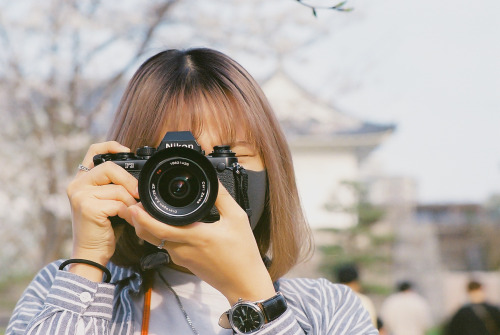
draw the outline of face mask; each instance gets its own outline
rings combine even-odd
[[[246,170],[248,177],[248,197],[250,209],[253,211],[250,217],[250,224],[253,231],[257,224],[261,217],[264,210],[267,188],[267,174],[266,170],[258,171]]]

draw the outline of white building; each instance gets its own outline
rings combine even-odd
[[[350,188],[341,183],[345,181],[359,182],[363,162],[377,146],[395,130],[394,125],[382,125],[365,122],[354,117],[338,111],[332,107],[319,101],[301,88],[282,72],[278,72],[263,84],[262,87],[270,101],[284,129],[291,148],[300,196],[308,219],[312,228],[339,228],[348,227],[357,223],[357,215],[343,211],[331,209],[332,204],[345,208],[353,205],[356,201]],[[326,208],[330,204],[330,211]]]

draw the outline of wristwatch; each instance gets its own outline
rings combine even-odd
[[[222,314],[219,320],[219,325],[224,328],[229,329],[233,329],[236,334],[252,334],[262,328],[265,324],[274,320],[281,316],[286,311],[287,307],[286,299],[284,297],[279,291],[277,294],[270,299],[254,302],[242,300],[241,297],[229,310]]]

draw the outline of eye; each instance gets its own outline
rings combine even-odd
[[[251,147],[244,145],[246,146],[240,145],[238,145],[231,147],[231,149],[235,153],[237,157],[252,157],[256,156],[256,152]]]
[[[238,142],[231,146],[231,150],[235,153],[239,163],[246,169],[258,171],[264,169],[263,163],[261,158],[254,146],[246,142]]]

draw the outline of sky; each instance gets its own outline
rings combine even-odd
[[[318,12],[318,20],[332,20],[329,34],[297,52],[286,64],[287,69],[295,79],[300,80],[307,88],[342,111],[372,122],[397,124],[397,130],[371,157],[387,175],[410,177],[418,183],[418,201],[424,203],[484,202],[492,193],[500,193],[500,60],[500,2],[496,0],[473,2],[461,0],[421,1],[351,1],[347,3],[355,10],[349,13],[330,13],[323,11]]]

